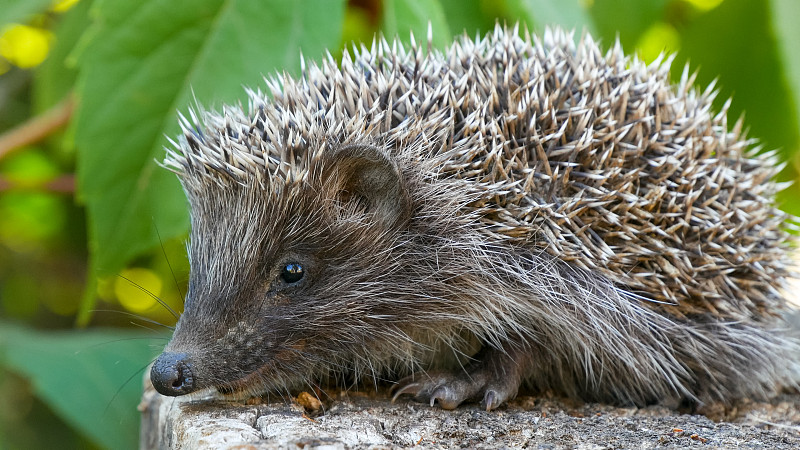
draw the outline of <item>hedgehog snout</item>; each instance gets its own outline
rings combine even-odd
[[[196,390],[196,385],[193,370],[193,365],[189,357],[186,353],[173,353],[165,352],[160,355],[153,365],[151,371],[151,381],[156,390],[161,394],[167,396],[181,396],[192,392]]]

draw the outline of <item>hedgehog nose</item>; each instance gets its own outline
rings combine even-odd
[[[191,361],[186,353],[165,353],[160,355],[152,367],[151,372],[151,380],[154,387],[160,394],[168,396],[178,396],[187,394],[193,392],[195,388],[194,378]]]

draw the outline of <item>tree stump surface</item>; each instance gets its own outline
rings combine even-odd
[[[186,396],[175,398],[160,396],[146,379],[144,395],[139,409],[142,413],[141,449],[267,449],[290,448],[304,449],[389,448],[513,448],[532,447],[553,449],[568,448],[600,449],[605,448],[684,448],[688,447],[800,449],[800,394],[784,394],[767,403],[744,402],[734,407],[708,406],[704,415],[683,414],[661,406],[642,408],[622,408],[598,404],[585,404],[558,399],[522,396],[495,411],[487,412],[474,405],[465,405],[451,412],[403,398],[392,404],[387,393],[329,392],[323,406],[315,405],[315,395],[301,394],[300,399],[262,398],[236,402]]]

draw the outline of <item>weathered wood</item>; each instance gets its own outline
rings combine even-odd
[[[327,449],[362,448],[399,448],[417,446],[429,448],[521,447],[544,445],[553,448],[598,448],[610,446],[617,448],[687,447],[705,442],[704,448],[729,448],[742,446],[779,449],[800,448],[800,396],[783,396],[769,403],[745,403],[736,408],[705,410],[711,417],[724,418],[730,422],[715,422],[706,416],[681,414],[663,407],[622,408],[593,404],[571,404],[556,400],[521,397],[496,411],[486,413],[473,404],[450,411],[403,399],[393,404],[384,396],[342,392],[327,403],[324,414],[311,418],[298,403],[276,399],[272,401],[228,402],[186,397],[172,398],[160,396],[147,381],[140,409],[142,413],[141,449],[207,449],[230,448],[259,449],[292,448]]]

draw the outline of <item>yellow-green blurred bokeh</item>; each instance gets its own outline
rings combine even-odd
[[[0,74],[7,72],[12,65],[25,69],[33,68],[41,64],[47,57],[52,47],[55,37],[48,27],[44,15],[36,15],[26,24],[1,24],[0,35],[0,55],[4,59],[0,59]],[[79,0],[55,0],[50,9],[53,13],[61,14],[69,10],[77,4]]]
[[[58,175],[59,169],[49,157],[38,150],[32,149],[24,152],[20,152],[5,160],[0,168],[0,176],[14,184],[17,189],[0,194],[0,215],[3,219],[0,223],[0,242],[19,252],[29,252],[41,249],[45,242],[61,232],[65,218],[65,206],[62,198],[49,192],[25,189],[38,186]]]
[[[52,6],[51,10],[58,13],[63,13],[70,9],[77,4],[79,0],[56,0]]]
[[[156,298],[162,294],[162,288],[163,284],[159,276],[152,270],[145,268],[129,268],[122,271],[119,277],[116,278],[113,285],[113,291],[120,304],[128,310],[134,313],[141,313],[149,310],[157,304]]]
[[[36,27],[18,24],[12,24],[4,27],[0,33],[0,55],[11,63],[21,68],[32,68],[42,63],[46,57],[50,49],[53,39],[52,33],[48,30]]]
[[[684,0],[689,3],[698,9],[703,11],[707,11],[712,9],[720,5],[724,0]],[[647,1],[649,0],[642,0]],[[754,1],[760,1],[756,0]]]
[[[664,53],[671,54],[677,52],[680,47],[680,36],[677,30],[671,25],[664,22],[657,22],[648,28],[640,38],[637,44],[638,53],[641,58],[648,63],[654,60]]]
[[[97,286],[97,296],[106,303],[118,304],[128,312],[134,315],[144,317],[165,325],[172,325],[177,320],[173,313],[180,313],[183,308],[183,293],[178,283],[173,278],[172,269],[164,254],[154,256],[155,260],[143,266],[127,268],[116,275],[99,278]],[[179,260],[172,263],[178,264],[177,269],[183,274],[186,269]],[[177,259],[173,254],[170,259]]]

